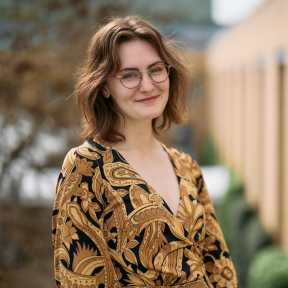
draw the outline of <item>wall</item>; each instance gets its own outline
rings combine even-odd
[[[248,202],[259,214],[261,221],[268,233],[272,235],[275,242],[282,245],[288,253],[288,177],[284,177],[288,174],[288,93],[287,89],[288,77],[287,69],[288,41],[287,27],[288,23],[288,0],[271,0],[266,2],[249,18],[215,38],[208,48],[206,63],[210,86],[208,104],[209,114],[209,128],[216,142],[222,161],[235,170],[244,180],[246,187],[246,198]]]

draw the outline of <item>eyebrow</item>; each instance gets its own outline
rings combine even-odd
[[[123,72],[121,71],[132,70],[138,70],[139,72],[139,69],[137,68],[125,68],[121,69],[118,73]],[[160,63],[164,63],[164,62],[160,60],[158,61],[157,61],[149,65],[147,68],[148,69],[155,65],[156,64]]]

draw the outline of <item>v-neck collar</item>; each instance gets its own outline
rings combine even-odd
[[[151,187],[158,197],[160,197],[165,204],[168,209],[169,213],[171,213],[176,219],[179,213],[179,208],[181,203],[181,199],[180,184],[182,176],[177,173],[177,168],[174,162],[174,159],[171,153],[168,148],[165,144],[158,140],[157,140],[160,144],[166,153],[167,153],[173,167],[174,172],[177,180],[179,192],[178,207],[176,215],[174,214],[169,206],[165,200],[148,182],[140,175],[117,149],[115,149],[111,146],[105,141],[101,139],[101,140],[98,138],[94,138],[93,141],[99,144],[103,147],[108,150],[113,150],[118,153],[118,154],[143,181],[146,185],[149,191],[150,194],[151,192],[149,187]]]

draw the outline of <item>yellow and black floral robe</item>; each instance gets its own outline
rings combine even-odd
[[[163,148],[168,154],[177,176],[180,192],[180,202],[176,218],[163,199],[129,164],[119,152],[97,138],[92,138],[77,148],[72,149],[66,156],[57,185],[52,223],[56,282],[59,287],[85,288],[108,287],[184,287],[188,288],[221,287],[238,287],[235,270],[208,193],[197,162],[188,155],[173,148],[169,148],[162,144]]]

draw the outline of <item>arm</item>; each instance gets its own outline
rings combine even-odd
[[[120,287],[108,250],[102,231],[103,223],[103,208],[104,202],[101,192],[102,179],[97,161],[93,155],[86,149],[81,148],[70,150],[65,159],[63,165],[58,181],[56,189],[55,201],[53,209],[52,226],[54,253],[55,276],[58,287],[84,287],[95,288],[102,284],[102,287]]]
[[[233,263],[227,246],[218,221],[213,205],[202,176],[201,170],[197,162],[193,158],[192,163],[192,169],[196,182],[199,199],[203,205],[205,212],[204,224],[205,234],[203,254],[206,271],[208,276],[214,287],[227,287],[231,288],[238,287],[238,283]]]

